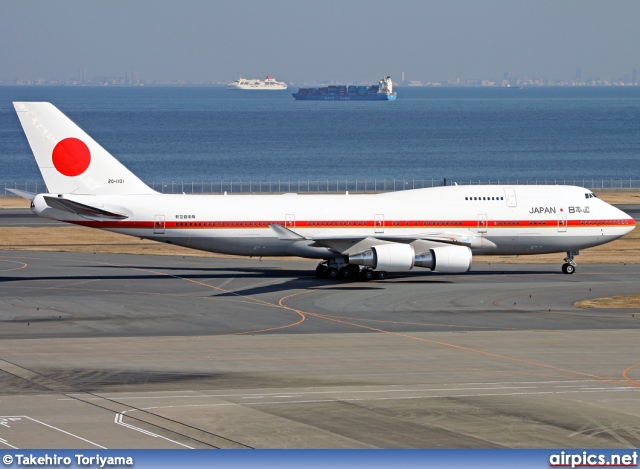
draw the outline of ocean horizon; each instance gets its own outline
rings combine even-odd
[[[176,181],[252,181],[441,180],[453,181],[639,179],[638,158],[640,151],[640,87],[564,88],[399,88],[396,102],[294,101],[292,91],[234,91],[219,87],[43,87],[4,86],[0,88],[0,183],[43,183],[11,102],[16,101],[50,101],[145,182]]]

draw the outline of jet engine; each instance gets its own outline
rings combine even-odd
[[[420,254],[415,257],[415,266],[426,268],[443,273],[452,273],[467,272],[470,268],[472,261],[472,253],[469,247],[463,246],[448,245],[431,249],[429,251]]]
[[[378,271],[404,271],[411,270],[414,266],[425,268],[444,273],[468,272],[472,262],[472,253],[468,247],[452,245],[437,247],[420,254],[416,255],[412,246],[407,244],[394,243],[374,246],[365,251],[349,256],[349,264],[366,266]]]
[[[415,252],[411,245],[394,243],[375,246],[363,252],[349,256],[349,263],[371,267],[375,270],[384,271],[402,271],[411,270],[414,264]]]

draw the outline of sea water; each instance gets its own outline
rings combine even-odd
[[[31,183],[43,182],[11,103],[15,101],[50,101],[144,181],[239,181],[429,179],[463,181],[597,179],[640,179],[640,87],[536,88],[398,88],[397,102],[295,101],[290,94],[298,88],[282,91],[236,91],[218,87],[0,87],[0,183]]]

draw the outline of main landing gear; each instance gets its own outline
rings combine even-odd
[[[575,272],[577,265],[574,260],[574,256],[578,255],[580,251],[568,251],[566,259],[564,257],[565,264],[562,265],[562,272],[565,274],[572,274]]]
[[[332,259],[332,260],[321,262],[316,268],[316,277],[320,278],[324,278],[348,280],[355,280],[359,279],[367,281],[375,279],[382,280],[387,278],[387,271],[375,271],[371,268],[365,267],[361,269],[360,266],[353,264],[349,264],[341,262],[337,262]]]

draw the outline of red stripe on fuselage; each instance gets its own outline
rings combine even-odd
[[[162,222],[146,221],[71,221],[70,223],[87,227],[109,229],[151,229],[160,227],[173,230],[201,228],[206,229],[216,229],[269,228],[269,225],[276,224],[292,229],[304,228],[308,229],[379,228],[389,229],[400,228],[425,228],[429,229],[454,228],[465,228],[469,229],[488,228],[555,228],[564,226],[571,227],[609,227],[636,226],[635,220],[627,219],[612,219],[606,220],[489,220],[480,222],[479,220],[386,220],[382,221],[364,220],[355,221],[351,220],[295,221],[197,221],[166,221]]]

